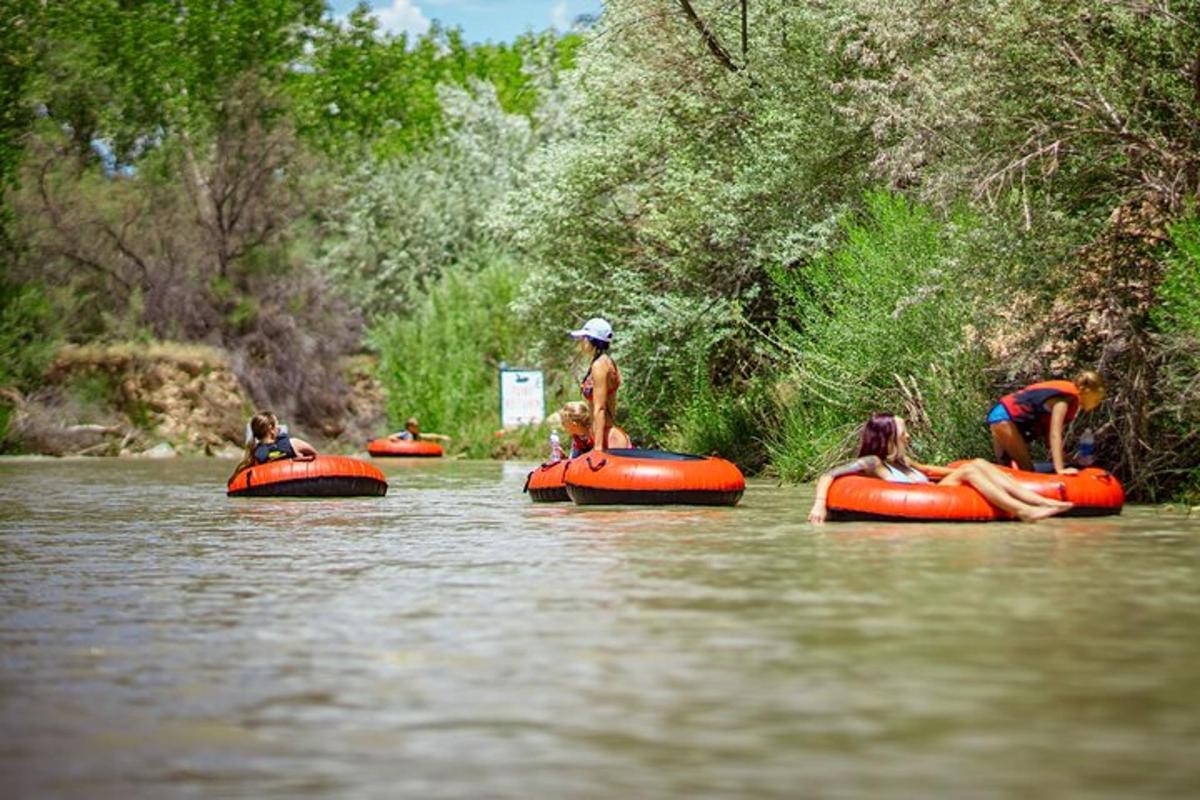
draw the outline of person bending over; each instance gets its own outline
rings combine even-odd
[[[887,413],[875,413],[865,424],[862,430],[858,460],[830,469],[818,479],[815,500],[809,515],[810,523],[821,524],[827,519],[827,494],[835,478],[845,475],[860,474],[895,483],[924,484],[935,482],[946,486],[969,485],[994,505],[1026,522],[1032,522],[1069,510],[1073,504],[1044,497],[1021,485],[985,459],[977,459],[956,468],[920,464],[909,460],[907,453],[910,438],[903,418]]]
[[[1020,470],[1033,471],[1034,465],[1029,449],[1030,442],[1040,439],[1046,441],[1055,473],[1075,473],[1077,469],[1067,466],[1064,456],[1064,431],[1066,424],[1074,420],[1079,410],[1090,412],[1103,401],[1107,390],[1102,379],[1096,372],[1083,371],[1071,381],[1055,380],[1036,383],[1002,397],[995,403],[987,417],[996,461],[1003,464],[1013,461]]]

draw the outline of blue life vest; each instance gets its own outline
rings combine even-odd
[[[254,450],[254,464],[263,464],[278,460],[296,458],[296,453],[286,433],[278,433],[274,442],[264,442],[257,444]]]

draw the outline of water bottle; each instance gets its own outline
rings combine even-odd
[[[556,431],[551,433],[550,438],[550,444],[551,448],[550,457],[550,461],[558,461],[566,459],[566,454],[561,445],[558,433]]]
[[[1094,452],[1094,434],[1091,428],[1087,428],[1082,434],[1079,441],[1075,461],[1080,466],[1089,466],[1093,464],[1095,459]]]

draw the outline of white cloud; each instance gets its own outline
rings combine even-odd
[[[560,0],[560,2],[555,3],[552,8],[551,15],[551,23],[554,28],[560,31],[567,31],[570,27],[570,21],[568,18],[568,3],[564,0]]]
[[[374,9],[373,15],[379,22],[381,30],[394,34],[403,32],[415,35],[423,33],[429,29],[430,23],[419,7],[410,0],[391,0],[391,5]]]

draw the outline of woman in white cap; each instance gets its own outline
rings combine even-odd
[[[579,343],[580,352],[590,359],[589,367],[581,385],[583,395],[590,405],[592,421],[592,438],[594,451],[601,452],[609,448],[609,433],[615,424],[617,391],[620,385],[620,374],[613,360],[607,353],[613,338],[612,326],[603,318],[591,318],[580,329],[569,332]]]

